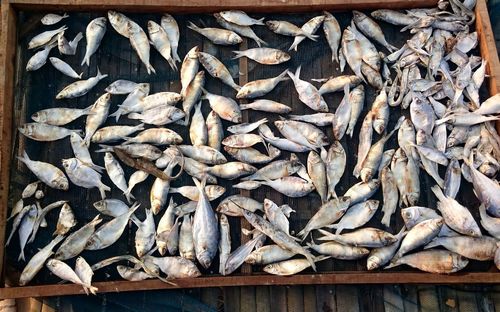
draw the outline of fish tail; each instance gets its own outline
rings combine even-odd
[[[308,252],[303,255],[307,258],[307,259],[309,263],[310,263],[312,268],[315,272],[317,271],[315,263],[315,259],[313,255]]]
[[[240,91],[241,90],[241,86],[238,85],[233,81],[231,85],[231,87],[237,91]]]
[[[135,198],[131,193],[129,190],[127,193],[127,190],[124,194],[126,198],[128,203],[131,203],[133,198],[134,200]]]
[[[117,123],[120,117],[123,112],[123,109],[122,108],[118,108],[115,112],[108,116],[111,117],[117,117],[115,118],[116,120]]]
[[[18,259],[18,261],[25,261],[24,249],[21,249]]]
[[[381,222],[384,226],[389,227],[390,227],[391,215],[392,214],[384,213],[383,218],[382,216]]]
[[[18,156],[17,158],[24,163],[27,163],[25,162],[30,161],[30,159],[26,151],[24,149],[23,154],[22,156]]]
[[[91,58],[86,54],[88,53],[86,53],[82,61],[81,66],[85,65],[84,64],[88,66],[90,66],[90,62],[89,58]]]
[[[70,16],[66,13],[64,13],[62,17],[62,18],[66,18]]]
[[[255,38],[252,38],[257,44],[260,48],[261,46],[262,45],[266,46],[268,45],[266,41],[263,40],[257,36],[253,37]]]
[[[104,199],[106,198],[105,192],[107,191],[111,191],[111,188],[110,187],[106,185],[101,182],[100,183],[98,187],[98,188],[100,192],[101,198]]]
[[[93,295],[97,295],[96,294],[98,290],[98,288],[93,286],[88,285],[91,287],[88,287],[88,289]]]
[[[434,238],[431,242],[429,242],[426,246],[425,244],[424,249],[428,249],[436,247],[441,245],[441,241],[439,237]]]
[[[307,228],[304,228],[304,229],[297,233],[297,236],[301,237],[302,241],[304,241],[306,239],[310,232]]]
[[[445,199],[445,195],[443,193],[441,189],[438,185],[435,185],[431,187],[431,190],[439,200],[441,200]]]
[[[190,24],[187,26],[188,28],[193,30],[197,32],[201,29],[192,22],[190,20],[188,23]]]
[[[232,59],[238,59],[244,56],[245,56],[245,51],[240,51],[234,50],[236,51],[231,51],[236,54]]]
[[[102,173],[102,172],[105,168],[101,166],[99,166],[95,164],[92,163],[88,165],[90,166],[90,167],[96,171],[100,173]]]
[[[305,36],[313,41],[317,41],[317,37],[318,39],[319,37],[318,35],[310,34],[306,32],[303,32],[303,33]]]
[[[285,70],[277,76],[277,79],[280,81],[285,81],[289,79],[289,77],[286,77],[288,72],[289,72],[287,68],[286,70]],[[300,65],[299,67],[299,73],[300,71]]]
[[[181,62],[181,60],[177,52],[177,50],[172,50],[172,58],[173,58],[175,62]]]
[[[390,263],[382,269],[387,269],[392,268],[398,266],[402,264],[401,261],[400,263],[398,258],[397,260],[394,260],[396,261]]]
[[[265,25],[264,22],[265,17],[263,17],[257,20],[255,20],[254,19],[255,25]]]
[[[176,71],[178,70],[177,66],[175,62],[172,58],[169,58],[167,61],[169,64],[172,70]]]
[[[150,64],[148,64],[147,67],[147,71],[150,76],[151,72],[155,74],[156,74],[156,72],[152,65]]]
[[[335,229],[336,228],[335,235],[339,235],[342,231],[344,228],[342,227],[337,227],[337,225],[334,224],[333,226],[332,224],[331,228]]]
[[[96,76],[98,80],[100,80],[105,78],[109,75],[105,74],[102,74],[100,71],[99,67],[97,67],[97,74]]]
[[[79,129],[74,129],[76,130],[71,130],[71,132],[73,132],[80,136],[81,138],[83,135],[83,130]]]

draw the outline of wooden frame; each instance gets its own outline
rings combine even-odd
[[[2,27],[0,42],[0,67],[4,74],[0,76],[0,144],[1,148],[0,167],[0,246],[4,245],[6,225],[7,203],[9,188],[9,166],[12,156],[11,152],[13,104],[15,43],[16,39],[16,15],[18,10],[49,10],[53,9],[69,11],[97,10],[101,11],[119,7],[121,11],[148,12],[160,12],[166,10],[176,13],[219,11],[223,9],[242,9],[248,11],[285,12],[361,9],[375,9],[385,7],[393,9],[431,6],[436,4],[437,0],[388,0],[384,1],[374,0],[291,0],[285,4],[278,0],[263,0],[245,3],[238,0],[213,1],[209,0],[187,0],[183,1],[163,0],[140,1],[132,0],[2,0],[1,5]],[[393,283],[447,284],[462,283],[500,283],[500,273],[496,271],[459,273],[450,275],[441,275],[413,272],[356,272],[348,271],[311,274],[301,274],[287,277],[258,274],[251,275],[251,266],[244,266],[242,270],[243,275],[221,276],[213,276],[175,280],[176,287],[157,280],[135,282],[123,281],[95,283],[100,292],[114,292],[155,289],[265,285],[320,284],[370,284]],[[488,86],[491,95],[500,91],[500,65],[485,0],[478,0],[476,7],[476,27],[480,39],[480,50],[482,57],[488,60]],[[48,285],[0,288],[0,299],[77,294],[84,293],[79,285],[66,284],[64,285]],[[0,247],[0,267],[2,283],[4,278],[4,249]],[[240,68],[246,68],[246,58],[240,58]],[[244,75],[241,79],[249,78]]]

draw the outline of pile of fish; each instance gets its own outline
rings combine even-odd
[[[353,74],[312,80],[321,83],[320,88],[301,78],[301,68],[286,70],[277,76],[237,85],[223,62],[195,46],[181,59],[177,52],[181,35],[175,18],[165,13],[158,22],[148,21],[146,33],[141,26],[121,13],[109,11],[108,16],[92,20],[85,31],[86,51],[82,64],[90,65],[110,22],[113,29],[128,40],[150,75],[156,72],[149,60],[151,44],[176,72],[179,67],[181,91],[150,93],[150,84],[123,80],[113,81],[93,104],[83,109],[59,107],[41,110],[31,116],[33,121],[18,128],[29,139],[45,142],[69,138],[75,156],[55,165],[30,158],[26,152],[19,158],[39,180],[27,185],[11,213],[13,224],[7,245],[17,230],[21,248],[20,261],[24,261],[24,246],[33,242],[49,211],[61,208],[55,238],[28,260],[18,284],[27,284],[45,266],[61,279],[82,285],[87,293],[97,291],[91,284],[94,271],[121,262],[116,268],[122,278],[135,281],[156,277],[170,284],[172,279],[201,276],[198,265],[208,270],[218,255],[220,275],[229,275],[245,263],[262,266],[266,273],[281,275],[296,274],[328,258],[351,260],[367,258],[367,270],[405,265],[432,273],[451,273],[464,269],[470,259],[500,263],[500,186],[495,178],[500,168],[500,139],[492,123],[500,118],[500,94],[481,101],[479,92],[486,75],[486,61],[472,54],[478,42],[477,32],[469,31],[474,19],[474,1],[440,1],[437,8],[400,11],[378,10],[369,15],[353,10],[352,24],[342,31],[334,15],[324,12],[299,27],[286,21],[255,19],[240,11],[224,11],[213,15],[222,28],[203,28],[190,22],[188,28],[218,45],[237,45],[246,37],[254,40],[259,47],[235,52],[235,58],[245,57],[268,66],[289,61],[290,53],[262,46],[269,45],[256,35],[251,27],[266,27],[278,35],[294,37],[290,50],[296,50],[303,40],[320,40],[322,28],[334,61],[343,72],[347,64]],[[251,191],[265,185],[288,197],[320,196],[322,204],[298,234],[290,233],[289,218],[300,207],[280,206],[267,198],[262,202],[240,195],[223,196],[227,190],[216,184],[222,179],[233,181],[232,187]],[[58,190],[68,190],[70,184],[99,191],[103,199],[93,204],[97,215],[89,222],[79,226],[69,202],[61,200],[42,208],[38,201],[45,195],[38,190],[41,183]],[[64,37],[65,26],[36,35],[29,43],[29,49],[41,49],[29,60],[26,70],[33,71],[44,65],[52,48],[57,46],[61,54],[74,55],[82,33],[69,42]],[[129,219],[135,226],[135,248],[126,255],[118,255],[90,266],[80,255],[84,250],[97,251],[115,244],[129,224]],[[52,56],[49,60],[57,70],[77,80],[58,93],[56,99],[81,97],[108,75],[99,73],[85,80],[65,62]],[[301,102],[317,113],[296,116],[288,105],[265,99],[267,93],[284,83],[292,83]],[[341,195],[335,190],[344,175],[348,155],[340,141],[345,136],[359,135],[359,146],[351,147],[357,154],[353,176],[361,180]],[[410,32],[410,38],[399,49],[388,42],[376,20],[397,25]],[[470,214],[477,207],[466,207],[455,199],[463,178],[471,183],[479,202],[480,221]],[[242,233],[250,236],[248,242],[232,250],[229,218],[245,218],[253,228]],[[425,172],[436,182],[431,190],[437,199],[437,207],[420,207],[420,179]],[[207,73],[235,90],[234,99],[216,94],[204,88]],[[153,176],[149,203],[135,203],[134,187],[149,177]],[[242,110],[256,110],[278,115],[248,123],[243,122]],[[366,87],[377,89],[377,95],[366,115],[362,116]],[[123,194],[123,199],[105,197],[112,187],[101,182],[104,173]],[[123,116],[139,121],[136,125],[103,126],[111,116],[119,121]],[[387,232],[397,210],[406,225],[396,233]],[[342,102],[328,105],[322,95],[334,92],[344,92]],[[171,182],[186,172],[195,184],[172,187]],[[383,213],[380,228],[365,226],[380,208]],[[41,19],[45,25],[53,25],[68,17],[50,14]],[[85,129],[69,129],[64,126],[81,117],[86,118]],[[174,123],[185,126],[190,134],[184,138],[167,126]],[[111,96],[126,95],[126,99],[111,113]],[[105,161],[95,161],[101,154],[90,155],[89,145],[97,143]],[[385,149],[386,142],[397,134],[398,149]],[[176,193],[187,199],[179,205],[168,195]],[[388,127],[391,114],[402,115],[393,127]],[[123,165],[136,169],[130,177],[125,177]],[[79,256],[74,269],[63,261]],[[143,208],[147,217],[141,221],[134,213]],[[384,201],[370,199],[381,188]],[[307,164],[300,162],[298,153],[307,153]],[[212,111],[204,117],[201,106],[209,105]],[[35,196],[35,204],[24,205],[23,201]],[[234,123],[225,130],[221,120]],[[220,197],[220,203],[216,208],[210,203]],[[333,141],[324,131],[333,131]],[[438,170],[447,167],[443,178]],[[252,100],[239,105],[238,99]],[[162,215],[156,225],[154,215]],[[291,153],[281,159],[282,151]],[[354,131],[359,122],[359,134]],[[281,136],[276,136],[273,125]]]

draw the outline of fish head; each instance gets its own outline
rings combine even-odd
[[[106,152],[104,157],[105,163],[108,162],[110,162],[114,160],[114,159],[113,155],[109,152]]]
[[[265,200],[264,198],[264,211],[267,213],[265,214],[272,213],[273,210],[278,209],[278,206],[273,201],[266,198]]]
[[[236,97],[236,98],[240,99],[242,98],[246,98],[251,91],[250,88],[247,88],[243,87],[237,92]]]
[[[63,167],[67,170],[71,171],[77,168],[78,164],[78,160],[75,158],[72,158],[68,159],[63,159],[62,162]]]
[[[155,22],[151,20],[149,20],[147,25],[148,29],[148,33],[152,34],[154,33],[161,32],[162,30],[161,26]]]
[[[60,260],[53,259],[49,259],[46,263],[46,266],[49,268],[55,268],[60,262]]]
[[[36,112],[32,114],[31,119],[35,121],[40,123],[44,123],[46,121],[45,114],[39,113],[40,112]]]
[[[101,17],[94,19],[94,24],[100,27],[105,29],[106,28],[107,18],[105,17]]]
[[[221,13],[215,13],[213,14],[214,18],[218,21],[216,22],[219,22],[219,24],[224,24],[228,22],[222,17]]]
[[[468,236],[477,237],[481,237],[482,235],[482,234],[479,227],[475,221],[473,220],[471,220],[471,221],[467,228],[467,234]]]
[[[278,29],[280,23],[278,22],[280,21],[275,21],[271,20],[273,21],[266,21],[265,23],[270,30],[275,31]]]
[[[371,168],[362,168],[360,173],[361,179],[362,181],[366,182],[370,180],[373,176],[374,174],[374,170]]]
[[[127,29],[130,35],[131,36],[132,36],[141,32],[142,30],[136,23],[129,21],[127,21]]]
[[[277,275],[278,275],[280,271],[279,266],[278,264],[268,264],[263,268],[263,272],[264,271],[270,274]]]
[[[243,41],[241,37],[235,33],[233,31],[232,34],[231,32],[228,38],[229,40],[232,44],[238,44],[242,42]]]
[[[353,19],[358,23],[362,21],[367,18],[367,16],[361,12],[354,10],[352,11],[353,15]]]
[[[452,262],[453,270],[454,272],[458,271],[462,269],[468,264],[469,260],[466,258],[462,256],[457,254],[453,254],[452,257]]]
[[[367,202],[369,210],[372,211],[377,210],[379,205],[379,201],[377,200],[370,200]]]
[[[187,56],[192,59],[195,59],[199,57],[200,50],[199,46],[197,46],[193,47],[188,53]]]
[[[369,270],[373,270],[379,267],[381,262],[380,258],[376,256],[372,255],[367,260],[367,269]]]
[[[176,22],[172,15],[165,13],[164,13],[162,17],[162,22],[168,23],[171,24],[176,23]]]
[[[341,196],[336,199],[338,202],[340,207],[342,207],[341,211],[342,210],[347,211],[351,203],[351,197],[347,196]]]
[[[285,62],[289,60],[290,60],[291,56],[287,53],[283,51],[278,51],[280,52],[277,52],[275,56],[276,56],[276,61],[281,62]]]
[[[274,124],[278,130],[282,130],[284,127],[286,123],[286,121],[284,120],[277,120],[273,122],[275,123]]]
[[[212,260],[212,259],[210,256],[208,251],[205,250],[198,254],[197,253],[197,258],[198,262],[202,265],[203,268],[207,269],[210,267]]]
[[[144,95],[149,94],[150,90],[150,84],[148,83],[141,83],[137,86],[136,90],[137,90]]]
[[[157,199],[153,199],[151,203],[151,209],[155,215],[158,214],[162,207],[162,203]]]
[[[418,203],[420,196],[420,194],[415,192],[410,192],[412,193],[407,193],[406,198],[407,201],[410,206],[412,206]]]

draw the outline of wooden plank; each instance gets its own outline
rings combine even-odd
[[[271,287],[270,290],[270,305],[272,308],[273,306],[272,311],[281,312],[286,312],[287,310],[287,306],[286,291],[285,287],[281,286],[277,286],[279,287]]]
[[[3,265],[4,263],[4,245],[6,226],[7,205],[8,199],[10,172],[9,168],[11,159],[12,119],[14,80],[14,63],[16,39],[16,32],[15,28],[16,22],[16,18],[15,13],[11,5],[5,1],[1,2],[1,12],[2,34],[0,40],[0,68],[2,68],[4,74],[0,76],[0,146],[2,146],[0,157],[0,247],[0,261],[0,284],[3,285],[4,279],[3,275],[4,269]]]
[[[486,2],[486,0],[478,0],[475,8],[476,18],[476,31],[478,32],[479,40],[479,45],[482,58],[488,60],[487,72],[490,77],[488,79],[488,86],[491,95],[497,94],[500,90],[500,63],[493,31],[491,25],[490,19]]]
[[[240,309],[240,292],[239,288],[235,287],[227,287],[223,289],[224,297],[224,311],[239,311]]]
[[[246,287],[240,287],[240,297],[241,307],[240,311],[245,312],[253,312],[258,311],[256,307],[256,294],[255,289],[257,287],[244,286]]]
[[[319,311],[332,312],[337,311],[336,298],[335,286],[331,285],[321,285],[315,287],[316,297],[316,310]]]
[[[251,275],[213,276],[209,277],[189,278],[174,280],[175,285],[167,284],[157,280],[151,280],[135,282],[127,281],[96,282],[95,286],[99,288],[99,292],[120,292],[159,289],[201,288],[212,287],[275,285],[313,285],[346,284],[354,285],[359,284],[396,284],[402,281],[408,284],[496,284],[500,283],[500,273],[477,272],[443,275],[414,272],[404,272],[370,273],[349,271],[347,272],[336,272],[316,274],[304,274],[292,276],[272,276],[259,274]],[[46,285],[0,288],[0,299],[12,298],[60,296],[75,294],[84,294],[81,286],[70,284]],[[345,295],[345,291],[336,295],[337,301]]]
[[[336,287],[336,297],[337,311],[343,311],[349,306],[349,311],[355,312],[360,311],[360,307],[358,299],[358,292],[356,287],[347,285],[340,285]]]
[[[436,6],[437,0],[388,0],[384,1],[374,0],[312,0],[308,1],[298,0],[291,0],[284,2],[280,0],[266,0],[252,1],[230,0],[213,0],[209,1],[197,0],[176,1],[174,0],[152,0],[148,1],[128,0],[107,0],[103,1],[95,0],[65,0],[61,1],[57,0],[9,0],[15,7],[24,10],[45,10],[60,9],[63,4],[66,11],[87,10],[102,11],[114,8],[118,8],[122,11],[145,12],[156,12],[167,9],[172,13],[197,13],[214,12],[221,9],[240,9],[249,12],[294,12],[320,10],[377,9],[389,7],[393,9],[425,7]]]
[[[457,293],[458,311],[463,312],[475,312],[479,311],[479,308],[476,301],[476,297],[474,293],[477,289],[471,289],[467,287],[466,289],[457,291]]]
[[[258,286],[260,287],[256,287],[256,310],[260,312],[270,312],[275,310],[271,308],[270,301],[270,287],[268,286]]]
[[[438,298],[437,287],[435,286],[418,286],[418,296],[420,311],[435,311],[439,310],[439,303]]]
[[[316,311],[316,294],[315,287],[310,285],[306,286],[303,286],[304,297],[303,302],[304,300],[304,311],[307,312],[311,312]]]
[[[404,311],[407,312],[417,312],[418,310],[418,299],[417,288],[412,286],[407,287],[403,285],[402,290]]]
[[[211,307],[215,310],[217,309],[219,303],[221,292],[221,288],[203,288],[205,289],[201,289],[201,301]]]
[[[304,297],[303,288],[300,286],[292,286],[287,288],[286,296],[287,304],[287,311],[290,312],[303,312],[304,310]]]
[[[402,298],[401,297],[401,293],[400,286],[398,285],[385,285],[383,288],[384,307],[386,312],[400,312],[404,311],[403,302]]]

